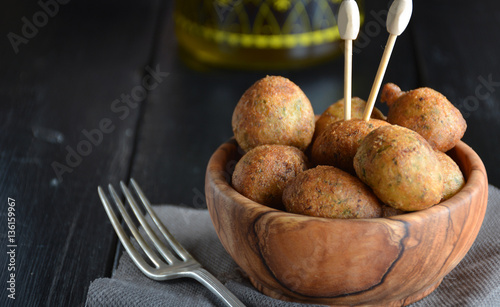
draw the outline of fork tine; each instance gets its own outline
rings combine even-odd
[[[166,228],[153,210],[149,201],[135,180],[131,177],[131,183],[142,202],[147,211],[150,215],[155,223],[171,246],[182,259],[186,261],[192,257],[182,246],[174,237],[167,228]]]
[[[135,226],[113,187],[109,185],[109,191],[130,230],[140,244],[144,251],[158,267],[154,268],[148,264],[133,245],[120,223],[112,208],[110,203],[103,190],[99,185],[98,192],[106,212],[117,234],[128,253],[134,262],[145,275],[154,280],[163,280],[184,277],[188,277],[193,278],[200,282],[221,299],[227,306],[236,307],[244,307],[240,300],[233,294],[219,281],[211,274],[207,271],[193,258],[189,254],[173,237],[168,230],[161,222],[155,213],[146,197],[135,181],[131,178],[132,184],[136,191],[153,220],[169,242],[171,246],[186,262],[182,262],[177,259],[172,265],[168,265],[159,259],[156,255],[147,245]],[[130,192],[123,182],[119,182],[130,205],[145,229],[149,228],[146,232],[152,231],[149,225],[145,220],[144,216]],[[152,235],[151,240],[158,240],[157,235]],[[158,248],[161,254],[162,250],[161,245]]]
[[[136,216],[143,228],[146,232],[157,249],[162,255],[169,264],[172,264],[179,261],[169,250],[167,246],[162,242],[160,241],[155,232],[154,232],[141,211],[130,191],[125,184],[121,180],[120,185],[124,194],[128,201]]]
[[[122,215],[125,222],[129,228],[132,234],[146,254],[155,265],[156,267],[160,267],[162,262],[154,252],[148,245],[138,230],[124,206],[118,195],[112,185],[110,184],[108,188],[113,199],[120,212]]]
[[[128,236],[123,228],[120,223],[114,211],[110,202],[106,196],[104,190],[98,185],[98,193],[100,197],[101,201],[114,229],[123,245],[128,253],[131,257],[134,262],[148,277],[151,273],[149,269],[150,267],[132,244]]]

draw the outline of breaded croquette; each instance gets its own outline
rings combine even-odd
[[[426,140],[416,132],[406,128],[395,125],[381,126],[366,136],[359,147],[354,159],[354,168],[359,178],[370,187],[382,202],[394,208],[406,211],[414,211],[424,209],[439,203],[443,194],[444,187],[440,164],[435,152]]]
[[[238,162],[235,167],[232,177],[232,185],[238,192],[256,202],[278,209],[284,209],[282,205],[282,193],[287,181],[308,168],[308,160],[304,153],[295,147],[283,145],[263,145],[254,148],[245,154]]]
[[[404,93],[396,84],[388,83],[383,87],[381,95],[381,101],[387,103],[389,107],[387,117],[387,121],[410,129],[417,132],[425,138],[434,149],[445,152],[454,147],[457,142],[463,137],[466,129],[466,123],[460,111],[442,94],[430,88],[419,88]]]
[[[346,121],[342,120],[335,122],[330,125],[315,139],[312,147],[311,156],[313,164],[329,165],[334,166],[352,174],[355,175],[353,160],[357,150],[361,142],[368,133],[381,126],[390,124],[386,121],[375,119],[371,119],[367,121],[360,119],[352,119]]]
[[[458,192],[464,186],[465,182],[464,176],[459,167],[453,159],[445,153],[440,151],[436,151],[437,157],[441,165],[441,171],[443,176],[444,188],[442,200],[445,200],[450,198]]]
[[[349,219],[347,218],[373,218],[382,216],[382,205],[370,189],[356,177],[332,166],[318,166],[298,174],[294,179],[289,181],[283,193],[283,202],[287,211],[294,213],[320,217]]]
[[[232,118],[232,127],[237,142],[244,151],[248,151],[260,145],[271,144],[278,144],[294,146],[302,150],[306,149],[311,142],[313,136],[315,124],[315,116],[310,101],[299,87],[287,78],[276,76],[267,76],[253,84],[242,96],[235,108]]]
[[[344,105],[345,107],[344,99],[341,99],[331,105],[321,114],[316,122],[315,132],[314,134],[315,138],[321,134],[327,126],[334,122],[339,121],[344,119]],[[351,119],[359,119],[363,118],[364,108],[365,110],[366,102],[358,97],[353,97],[351,100]],[[371,118],[385,120],[386,118],[380,110],[376,108],[374,108],[371,115]]]

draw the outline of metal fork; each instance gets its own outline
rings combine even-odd
[[[162,259],[152,249],[139,232],[111,183],[108,187],[112,197],[130,231],[137,241],[153,265],[150,265],[133,245],[112,208],[110,202],[105,194],[104,190],[99,186],[98,193],[110,220],[120,240],[133,261],[146,276],[155,280],[168,280],[186,277],[192,278],[200,282],[216,295],[228,306],[245,306],[229,290],[188,253],[172,235],[169,231],[162,223],[152,208],[150,203],[134,179],[131,179],[131,184],[152,219],[176,255],[159,239],[149,224],[127,186],[122,181],[120,184],[122,190],[129,204],[146,233],[153,243]]]

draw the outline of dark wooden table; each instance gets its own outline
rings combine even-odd
[[[339,58],[319,66],[298,70],[245,72],[216,69],[193,70],[180,61],[173,29],[172,4],[168,1],[122,1],[71,1],[11,2],[1,4],[0,95],[0,208],[1,242],[0,273],[1,277],[0,306],[76,306],[84,304],[89,283],[96,278],[110,276],[116,253],[117,240],[97,195],[96,186],[134,178],[141,184],[153,203],[169,203],[204,209],[204,173],[209,157],[219,144],[231,137],[231,113],[241,94],[254,82],[267,74],[278,74],[288,77],[302,88],[318,114],[342,96],[343,59]],[[384,81],[396,82],[405,90],[427,85],[445,94],[462,112],[469,125],[463,140],[476,150],[485,163],[491,184],[500,186],[500,141],[498,137],[500,110],[500,42],[497,31],[500,26],[500,1],[490,0],[473,2],[463,0],[415,1],[413,15],[408,29],[397,41]],[[368,37],[354,54],[353,95],[367,98],[387,37],[386,29],[377,20],[377,14],[388,8],[388,1],[366,1],[366,19],[361,31]],[[15,233],[8,233],[8,207],[15,207]],[[7,297],[10,273],[15,273],[15,301]],[[139,89],[146,76],[154,76],[156,83],[149,79],[150,89],[146,91]],[[38,17],[35,28],[24,24]],[[10,244],[15,244],[14,258],[9,256]],[[40,11],[51,12],[45,20]]]

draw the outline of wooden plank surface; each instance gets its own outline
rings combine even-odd
[[[412,20],[412,28],[423,85],[431,87],[443,93],[462,113],[467,122],[468,126],[463,140],[475,150],[481,158],[486,167],[489,183],[500,186],[500,159],[498,143],[500,134],[500,102],[500,65],[498,53],[500,49],[500,43],[496,29],[500,28],[500,2],[492,0],[473,2],[463,0],[457,1],[427,1],[420,1],[415,6],[414,15],[419,17]]]
[[[139,111],[131,108],[128,115],[117,109],[125,104],[113,104],[123,94],[129,94],[140,84],[150,57],[159,1],[138,2],[134,1],[85,1],[60,5],[58,11],[43,24],[41,18],[37,34],[19,46],[17,54],[5,35],[11,32],[22,35],[23,18],[30,20],[43,9],[35,1],[31,4],[13,3],[2,9],[2,46],[0,86],[1,108],[0,169],[1,223],[6,226],[8,197],[15,199],[15,272],[16,300],[9,299],[4,286],[0,298],[0,306],[67,306],[83,306],[90,281],[109,274],[116,244],[115,236],[97,194],[96,185],[127,179]],[[7,262],[10,258],[2,256],[0,262],[0,273],[3,284],[8,280]],[[6,254],[6,228],[2,225],[2,255]]]

